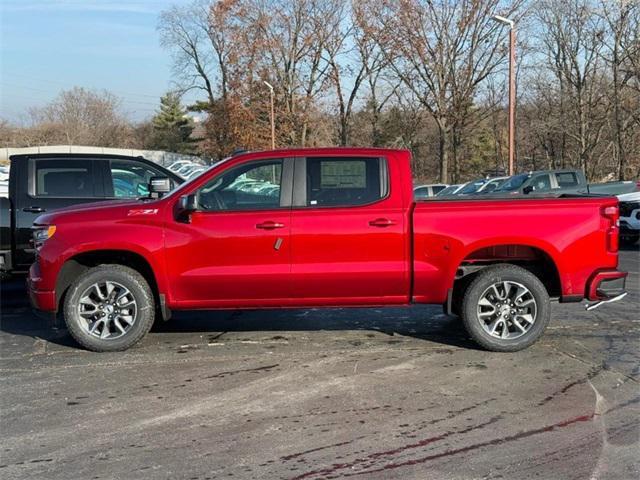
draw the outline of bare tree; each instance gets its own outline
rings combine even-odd
[[[566,119],[563,123],[566,133],[576,146],[576,154],[579,165],[589,176],[592,172],[595,151],[601,140],[607,118],[606,83],[603,73],[601,52],[604,46],[604,25],[602,19],[594,13],[594,4],[589,0],[572,0],[562,3],[551,0],[542,0],[536,9],[541,28],[541,37],[547,57],[547,65],[561,86],[560,94],[566,103]]]
[[[446,183],[449,179],[449,155],[451,147],[451,133],[453,122],[468,110],[473,101],[478,85],[506,60],[497,47],[501,30],[490,17],[499,11],[510,16],[518,5],[503,9],[501,0],[468,1],[444,0],[436,3],[428,0],[373,0],[379,13],[379,39],[395,73],[430,113],[438,127],[439,145],[440,180]]]
[[[40,133],[40,143],[62,143],[70,145],[89,145],[109,147],[118,147],[125,146],[131,142],[132,134],[129,123],[120,112],[121,99],[106,91],[99,92],[77,87],[62,92],[48,105],[31,111],[33,121]]]
[[[173,59],[173,71],[182,92],[194,89],[201,90],[205,92],[209,104],[213,104],[217,95],[213,79],[215,62],[214,53],[209,47],[210,43],[209,32],[209,0],[198,0],[185,6],[174,5],[161,13],[158,29],[162,46],[171,51]]]
[[[624,180],[628,154],[630,153],[634,123],[640,125],[640,116],[636,113],[640,109],[639,92],[630,87],[633,81],[640,81],[634,68],[635,55],[640,55],[638,47],[640,32],[640,3],[636,1],[627,1],[621,0],[614,2],[600,0],[600,13],[608,30],[604,37],[604,44],[606,51],[604,58],[611,72],[611,88],[607,89],[612,109],[613,123],[613,136],[612,141],[617,168],[617,176],[620,180]]]

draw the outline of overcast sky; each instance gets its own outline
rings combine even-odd
[[[135,121],[151,116],[157,107],[159,96],[171,87],[170,55],[160,47],[156,27],[160,12],[172,4],[184,4],[189,0],[0,0],[0,117],[12,121],[20,121],[30,107],[43,105],[54,98],[60,90],[78,86],[99,89],[106,89],[123,98],[123,110]]]

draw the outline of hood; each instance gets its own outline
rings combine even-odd
[[[159,208],[160,200],[144,200],[127,199],[123,200],[115,200],[87,203],[80,204],[58,209],[40,216],[35,219],[34,224],[53,224],[62,221],[74,221],[88,219],[105,219],[117,217],[140,215],[148,211],[156,210]]]
[[[632,192],[630,193],[622,194],[617,196],[620,202],[636,202],[640,201],[640,192]]]

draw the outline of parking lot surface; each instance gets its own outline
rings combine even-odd
[[[20,281],[2,283],[0,431],[0,476],[4,479],[206,479],[239,478],[261,479],[380,478],[425,479],[631,479],[640,477],[640,371],[639,260],[637,251],[621,251],[621,267],[630,272],[627,299],[588,313],[581,304],[553,304],[552,321],[543,339],[528,350],[508,355],[478,350],[466,337],[457,319],[443,316],[439,307],[380,309],[195,312],[177,314],[171,322],[157,326],[138,347],[123,353],[98,354],[80,350],[64,330],[54,331],[30,313]]]

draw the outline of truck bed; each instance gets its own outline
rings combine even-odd
[[[499,260],[515,263],[542,259],[548,276],[563,274],[557,283],[562,285],[562,290],[554,293],[561,298],[584,297],[587,280],[599,268],[617,266],[617,255],[606,250],[608,223],[601,213],[604,207],[617,205],[617,199],[609,197],[585,197],[559,198],[526,196],[526,198],[483,198],[421,201],[416,203],[413,212],[414,248],[414,301],[430,303],[446,298],[450,283],[441,281],[442,278],[455,279],[459,266]]]

